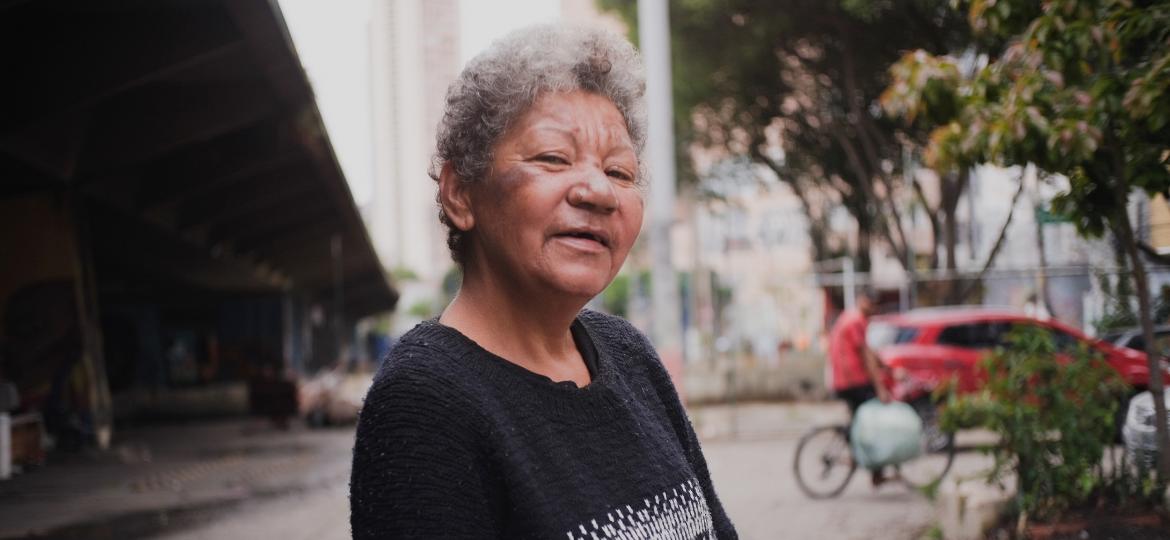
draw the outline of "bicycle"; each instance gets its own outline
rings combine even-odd
[[[818,426],[803,435],[798,444],[794,460],[793,470],[799,487],[809,497],[815,499],[826,499],[838,496],[843,492],[858,467],[848,436],[849,424]],[[911,403],[923,421],[923,433],[920,443],[921,454],[910,461],[892,466],[895,470],[894,479],[912,488],[925,490],[937,486],[952,466],[955,454],[955,434],[943,432],[938,425],[935,407],[929,401]]]

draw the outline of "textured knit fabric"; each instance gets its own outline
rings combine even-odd
[[[403,336],[381,368],[363,406],[358,425],[351,482],[351,524],[354,538],[416,538],[679,539],[738,538],[715,493],[695,434],[669,378],[646,338],[624,320],[585,310],[574,323],[597,349],[592,383],[580,389],[571,382],[555,382],[490,353],[459,332],[433,321],[424,322]]]

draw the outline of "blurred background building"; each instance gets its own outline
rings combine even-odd
[[[438,220],[437,184],[427,176],[434,149],[435,131],[444,107],[446,89],[462,67],[459,55],[459,13],[457,0],[375,0],[372,4],[370,31],[371,106],[373,122],[374,177],[371,200],[364,210],[377,249],[384,263],[399,280],[403,294],[403,312],[396,320],[393,332],[401,334],[422,319],[437,314],[442,307],[442,278],[451,267],[444,230]]]

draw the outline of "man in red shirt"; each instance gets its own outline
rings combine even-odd
[[[876,299],[869,292],[859,295],[855,309],[847,310],[840,315],[830,331],[828,357],[829,361],[830,387],[837,396],[848,404],[850,410],[851,418],[861,404],[875,397],[884,402],[889,402],[891,398],[888,390],[880,382],[884,368],[877,356],[866,344],[866,333],[869,317],[876,311]]]
[[[871,292],[865,292],[857,297],[856,308],[842,313],[835,322],[829,336],[829,384],[836,396],[846,402],[850,411],[850,425],[858,408],[864,403],[876,397],[886,404],[892,399],[889,391],[881,383],[881,376],[884,368],[877,356],[866,343],[866,334],[869,317],[876,312],[876,299]],[[876,488],[886,480],[881,467],[871,470],[872,482]]]

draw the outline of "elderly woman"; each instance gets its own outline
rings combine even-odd
[[[538,538],[561,539],[653,538],[680,539],[737,537],[716,495],[697,439],[666,371],[646,338],[625,321],[581,308],[613,280],[639,233],[643,212],[644,81],[638,54],[622,37],[599,30],[559,26],[539,26],[512,33],[472,60],[449,90],[432,175],[439,183],[440,218],[449,230],[448,244],[464,275],[460,292],[437,320],[423,322],[403,336],[375,378],[359,420],[351,481],[352,532],[355,538]]]

